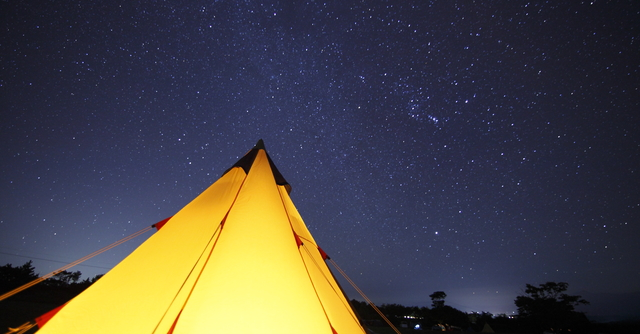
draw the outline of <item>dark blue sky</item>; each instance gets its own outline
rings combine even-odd
[[[32,2],[6,1],[1,3],[0,148],[0,263],[21,264],[32,258],[41,275],[169,216],[198,195],[262,137],[277,167],[293,187],[292,198],[317,241],[376,304],[430,305],[429,294],[440,289],[447,293],[446,303],[465,311],[514,312],[513,300],[527,285],[562,280],[593,304],[581,309],[591,316],[640,314],[640,132],[640,51],[640,4],[635,1],[410,1],[322,2],[184,1]],[[144,236],[75,268],[90,276],[105,272],[143,241]]]

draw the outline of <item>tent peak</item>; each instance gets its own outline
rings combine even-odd
[[[259,139],[259,141],[255,144],[254,149],[261,149],[266,150],[263,139]]]
[[[247,175],[257,155],[259,150],[264,150],[266,154],[268,161],[273,173],[274,179],[275,177],[276,184],[284,186],[289,194],[291,191],[291,187],[279,171],[266,151],[264,142],[261,138],[252,149],[248,152],[239,160],[231,167],[224,172],[223,175],[230,171],[232,168],[237,167],[243,168]]]

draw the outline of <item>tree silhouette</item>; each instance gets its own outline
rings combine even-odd
[[[68,287],[72,285],[77,283],[82,274],[80,271],[70,272],[65,270],[44,281],[44,284],[50,286],[64,287]]]
[[[35,269],[32,264],[31,260],[20,266],[15,267],[10,264],[0,266],[0,292],[3,293],[11,290],[30,282],[35,279],[39,277],[35,272]]]
[[[4,333],[4,329],[8,327],[14,327],[31,320],[67,302],[99,279],[103,275],[98,275],[80,281],[81,272],[62,271],[56,275],[17,294],[0,303],[0,332]],[[39,277],[31,261],[19,266],[8,264],[0,266],[0,294],[7,292],[31,282]]]
[[[516,297],[515,303],[518,308],[519,316],[531,326],[538,327],[535,329],[551,329],[558,330],[572,327],[575,328],[586,324],[588,321],[583,313],[575,311],[575,306],[582,304],[590,304],[579,295],[572,296],[565,293],[568,288],[568,283],[562,282],[547,282],[537,287],[526,283],[525,295]]]
[[[443,291],[437,291],[428,296],[431,298],[433,308],[437,308],[445,306],[444,305],[444,300],[447,296],[445,292]]]

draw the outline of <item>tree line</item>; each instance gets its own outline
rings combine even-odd
[[[83,291],[103,275],[98,275],[80,281],[81,271],[63,271],[50,278],[0,302],[0,333],[4,333],[8,327],[15,327],[34,319],[65,303]],[[31,261],[19,266],[8,264],[0,266],[0,294],[6,293],[33,281],[39,277]]]
[[[40,277],[35,271],[35,269],[31,260],[22,265],[14,267],[12,264],[7,264],[0,267],[0,291],[6,292],[21,286]],[[92,278],[88,278],[81,281],[79,280],[82,274],[80,271],[71,272],[65,270],[46,280],[41,283],[43,286],[67,288],[73,287],[80,288],[86,288],[104,275],[97,275]]]
[[[497,333],[585,333],[592,332],[597,328],[592,325],[583,312],[576,311],[574,307],[589,303],[580,296],[566,294],[568,283],[564,282],[547,282],[538,286],[527,284],[523,295],[517,296],[514,302],[519,313],[515,316],[508,316],[504,314],[495,316],[487,312],[469,314],[456,309],[445,304],[446,293],[438,290],[429,296],[432,302],[431,307],[408,307],[397,304],[383,304],[379,308],[384,315],[397,327],[431,330],[436,331],[470,331],[479,332],[485,330],[492,330]],[[381,325],[372,309],[365,303],[355,300],[351,300],[353,307],[366,324],[373,325]]]
[[[567,294],[568,282],[547,282],[536,286],[527,283],[523,295],[517,296],[514,302],[518,311],[517,316],[513,317],[502,315],[495,316],[487,312],[468,314],[445,304],[446,295],[445,291],[436,291],[430,295],[431,307],[409,307],[397,304],[382,304],[378,308],[394,325],[406,331],[412,328],[430,330],[482,331],[487,323],[496,333],[540,333],[544,331],[574,333],[593,332],[597,327],[590,323],[584,313],[575,311],[576,306],[589,303],[580,296]],[[0,329],[16,325],[31,320],[68,301],[97,281],[102,275],[81,280],[81,271],[63,271],[58,274],[0,303]],[[9,265],[0,266],[0,294],[13,290],[38,278],[31,260],[20,266]],[[386,325],[372,307],[363,301],[351,300],[352,307],[365,326],[382,327]]]

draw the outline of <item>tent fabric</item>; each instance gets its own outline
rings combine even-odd
[[[487,323],[485,323],[481,332],[484,333],[495,333],[491,326]]]
[[[167,221],[165,225],[103,277],[67,304],[44,325],[38,333],[278,333],[365,333],[342,290],[324,261],[322,253],[289,197],[290,188],[267,154],[260,142],[217,181]]]

